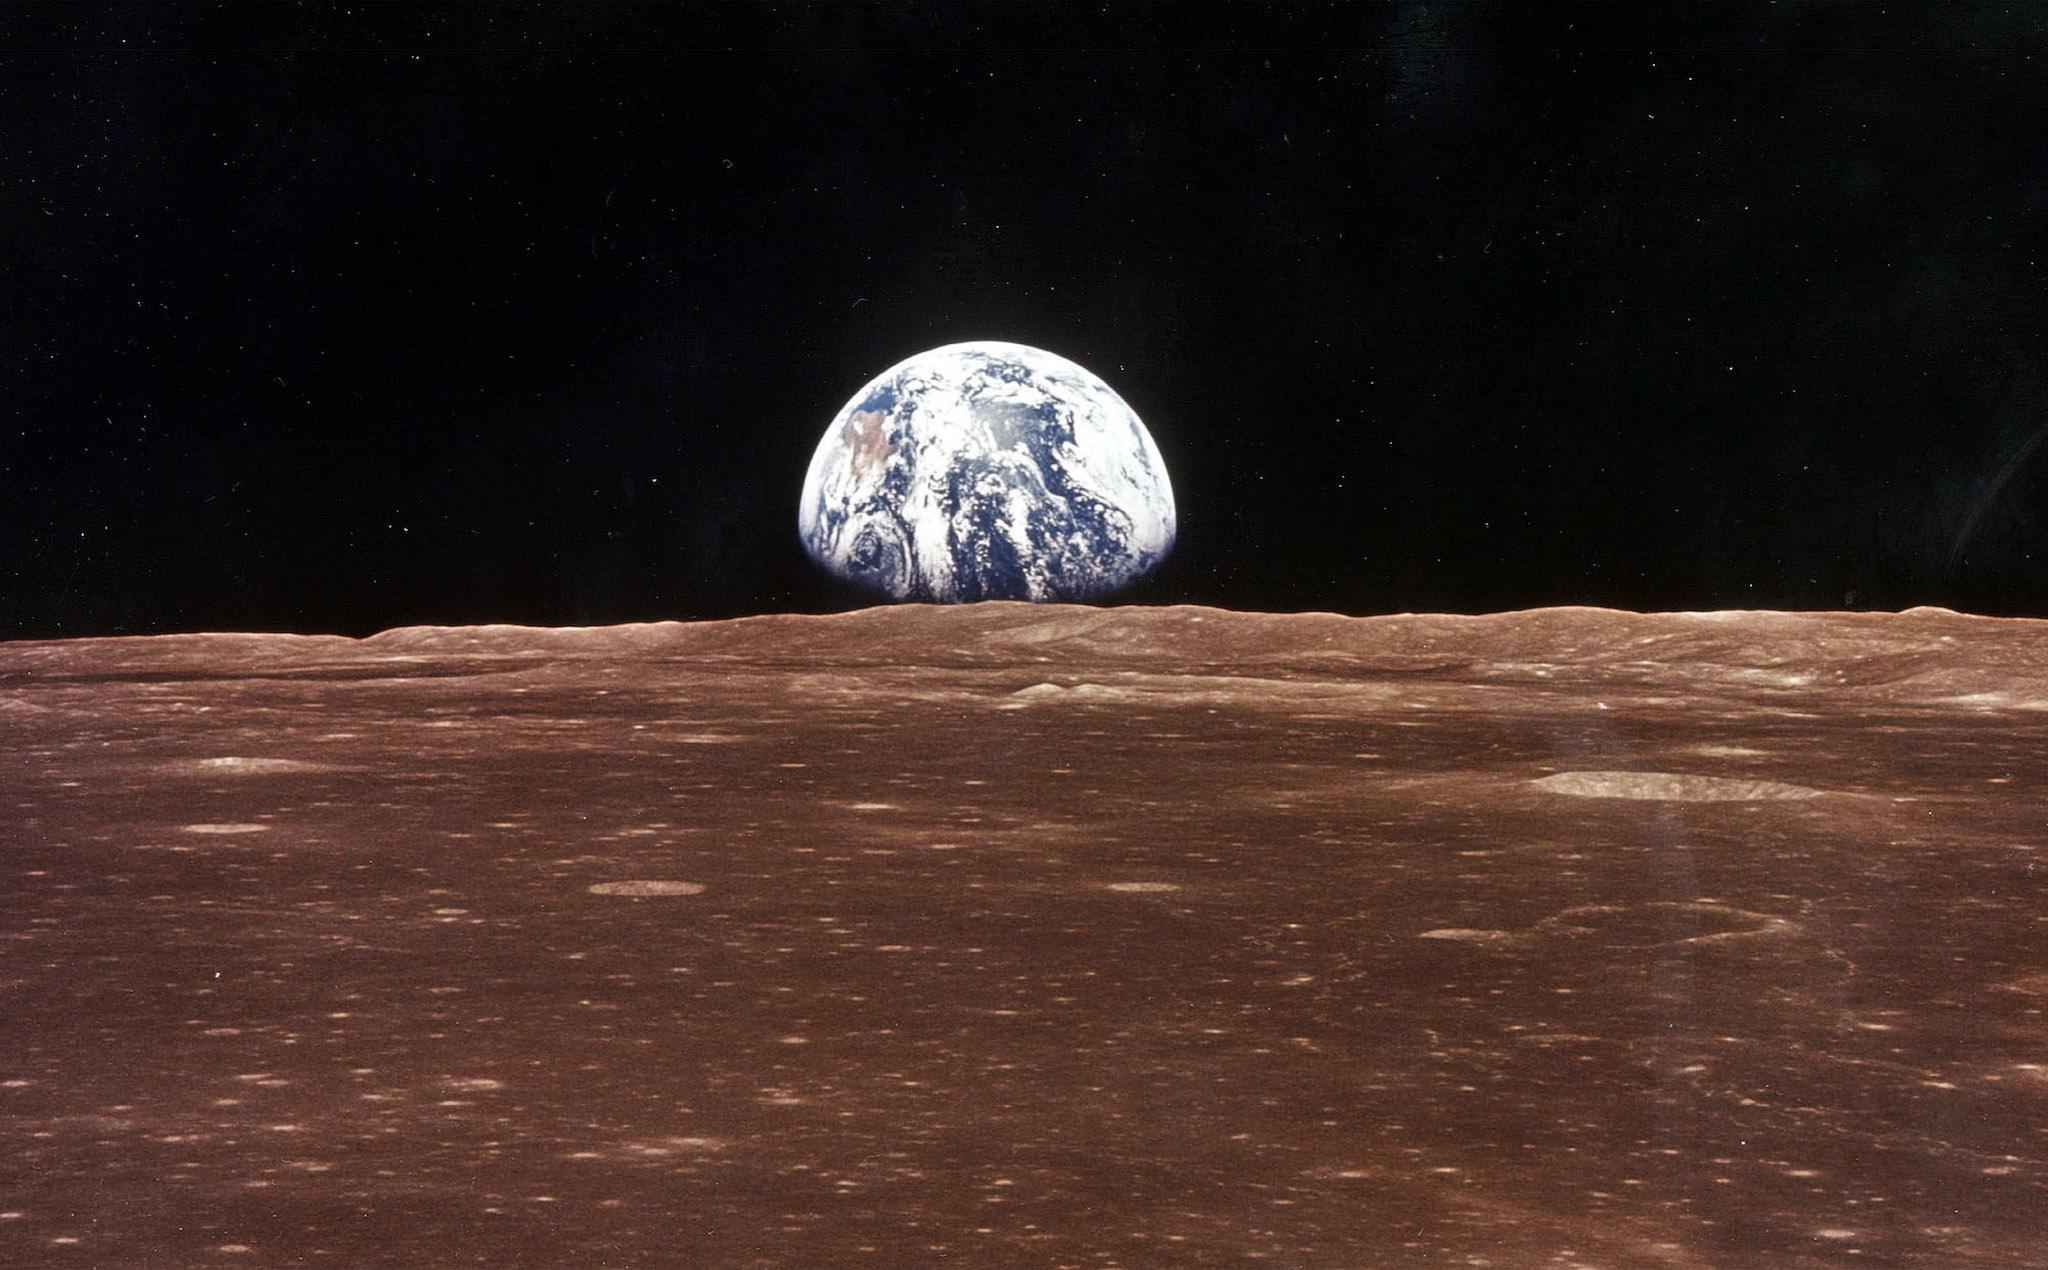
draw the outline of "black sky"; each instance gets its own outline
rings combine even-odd
[[[833,413],[868,377],[921,348],[974,337],[1031,342],[1089,365],[1138,409],[1165,452],[1181,508],[1178,552],[1130,601],[1269,609],[1485,611],[1569,602],[1652,608],[1911,606],[2048,614],[2048,6],[1499,6],[265,6],[64,4],[0,8],[0,637],[249,629],[360,632],[420,622],[577,624],[851,607],[868,601],[818,575],[794,537],[795,504],[810,451]]]

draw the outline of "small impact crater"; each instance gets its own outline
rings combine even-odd
[[[591,894],[636,897],[679,896],[702,894],[706,889],[705,885],[692,882],[671,880],[624,880],[594,884],[587,889]]]
[[[1606,949],[1647,949],[1711,945],[1800,934],[1801,926],[1789,919],[1703,901],[1684,902],[1654,902],[1626,905],[1583,905],[1565,909],[1521,931],[1465,928],[1438,928],[1420,932],[1415,938],[1452,942],[1505,951],[1522,950],[1555,940],[1591,941]]]
[[[333,765],[285,758],[267,757],[224,756],[204,759],[175,762],[167,765],[170,770],[200,775],[255,775],[275,773],[299,773],[331,770]]]
[[[1498,929],[1439,928],[1421,932],[1417,938],[1481,944],[1505,944],[1514,942],[1521,938],[1516,933]]]
[[[1702,944],[1797,933],[1800,926],[1789,919],[1705,902],[1652,902],[1632,905],[1587,905],[1567,909],[1538,923],[1530,933],[1551,938],[1594,938],[1608,948],[1653,948],[1684,944]]]
[[[1539,789],[1568,796],[1594,798],[1694,802],[1731,802],[1799,800],[1820,797],[1823,791],[1801,786],[1771,781],[1715,777],[1695,774],[1633,771],[1578,771],[1560,773],[1531,782]]]

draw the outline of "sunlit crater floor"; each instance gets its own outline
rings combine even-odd
[[[1947,613],[1634,615],[1598,610],[1375,618],[997,604],[581,630],[406,629],[367,639],[225,634],[0,645],[0,1255],[5,1265],[1603,1266],[2036,1265],[2048,1240],[2047,625]]]

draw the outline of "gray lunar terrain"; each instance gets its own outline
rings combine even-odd
[[[445,1265],[738,1266],[2033,1266],[2048,1243],[2048,762],[2048,624],[1945,613],[1641,615],[1591,609],[1372,618],[994,603],[594,629],[408,628],[366,639],[226,634],[0,645],[0,1264],[15,1266]]]

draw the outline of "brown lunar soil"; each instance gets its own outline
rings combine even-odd
[[[2041,1266],[2048,1240],[2047,624],[1946,613],[1640,615],[1588,609],[1384,618],[990,604],[584,630],[407,628],[370,638],[216,635],[0,644],[0,1264],[11,1266],[1595,1266]]]

